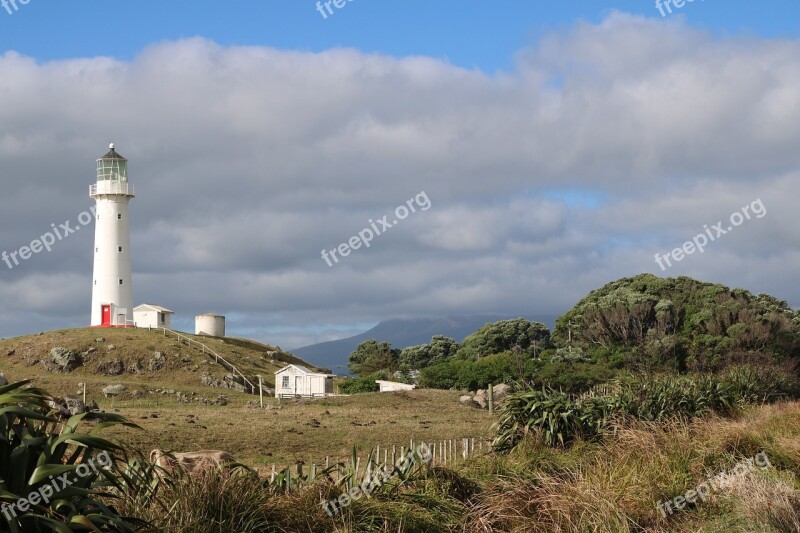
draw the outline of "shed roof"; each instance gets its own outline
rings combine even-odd
[[[161,306],[150,304],[145,303],[138,306],[134,308],[134,311],[140,310],[146,308],[160,312],[174,314],[174,312],[168,309]]]
[[[303,373],[309,375],[316,375],[328,377],[335,377],[335,375],[316,372],[312,371],[304,366],[295,364],[290,364],[286,366],[275,372],[276,375],[283,372],[288,369],[293,367]]]

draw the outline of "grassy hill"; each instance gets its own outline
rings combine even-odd
[[[134,391],[141,391],[146,395],[155,389],[180,391],[190,396],[194,393],[198,397],[214,397],[220,394],[246,396],[234,390],[207,386],[202,383],[203,374],[208,374],[214,380],[222,382],[229,371],[215,362],[213,355],[205,354],[198,348],[181,343],[175,336],[165,336],[162,331],[139,329],[95,329],[84,328],[60,330],[28,336],[0,340],[0,369],[10,381],[33,379],[35,384],[57,395],[76,395],[81,382],[87,383],[87,398],[97,399],[103,387],[112,384],[124,384],[127,390],[117,398],[121,400],[132,399]],[[296,357],[271,346],[243,339],[186,336],[208,346],[236,367],[249,379],[257,384],[256,374],[262,375],[265,386],[274,388],[274,372],[290,363],[301,364],[314,368]],[[70,372],[55,372],[47,368],[53,348],[64,348],[81,356],[82,364]],[[161,362],[152,363],[157,353],[161,353]],[[121,366],[124,370],[116,376],[113,369]],[[102,371],[111,369],[112,375]]]

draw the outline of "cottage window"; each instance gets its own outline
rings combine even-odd
[[[282,388],[284,388],[285,389],[290,387],[290,377],[288,376],[282,376]]]

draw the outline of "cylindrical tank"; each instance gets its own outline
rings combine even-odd
[[[204,314],[196,316],[196,335],[204,335],[218,337],[225,337],[225,316],[214,314]]]

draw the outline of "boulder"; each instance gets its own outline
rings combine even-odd
[[[71,416],[87,412],[86,406],[82,400],[78,398],[65,397],[64,400],[66,407],[68,411]]]
[[[107,351],[112,351],[116,349],[116,346],[113,344],[109,344],[107,347]]]
[[[513,389],[509,385],[501,383],[493,387],[493,394],[495,401],[499,401],[503,399],[511,393]]]
[[[480,408],[480,405],[469,395],[464,395],[459,398],[459,401],[461,404],[476,408]]]
[[[125,391],[126,387],[120,383],[115,385],[110,385],[103,388],[102,391],[106,398],[113,396],[116,396],[120,394]]]
[[[483,391],[480,391],[474,396],[473,401],[477,403],[481,408],[486,409],[488,408],[488,401],[487,397]]]
[[[124,363],[119,359],[114,360],[102,363],[98,367],[97,372],[104,375],[115,376],[121,375],[124,371]]]
[[[137,374],[142,371],[142,366],[140,362],[141,361],[136,360],[129,365],[127,369],[129,373],[133,373]]]
[[[160,352],[155,352],[153,357],[148,363],[148,370],[152,372],[162,369],[166,362],[164,355]]]
[[[57,347],[52,349],[50,353],[51,357],[51,361],[56,371],[69,372],[81,366],[82,362],[81,356],[75,352],[61,347]]]

